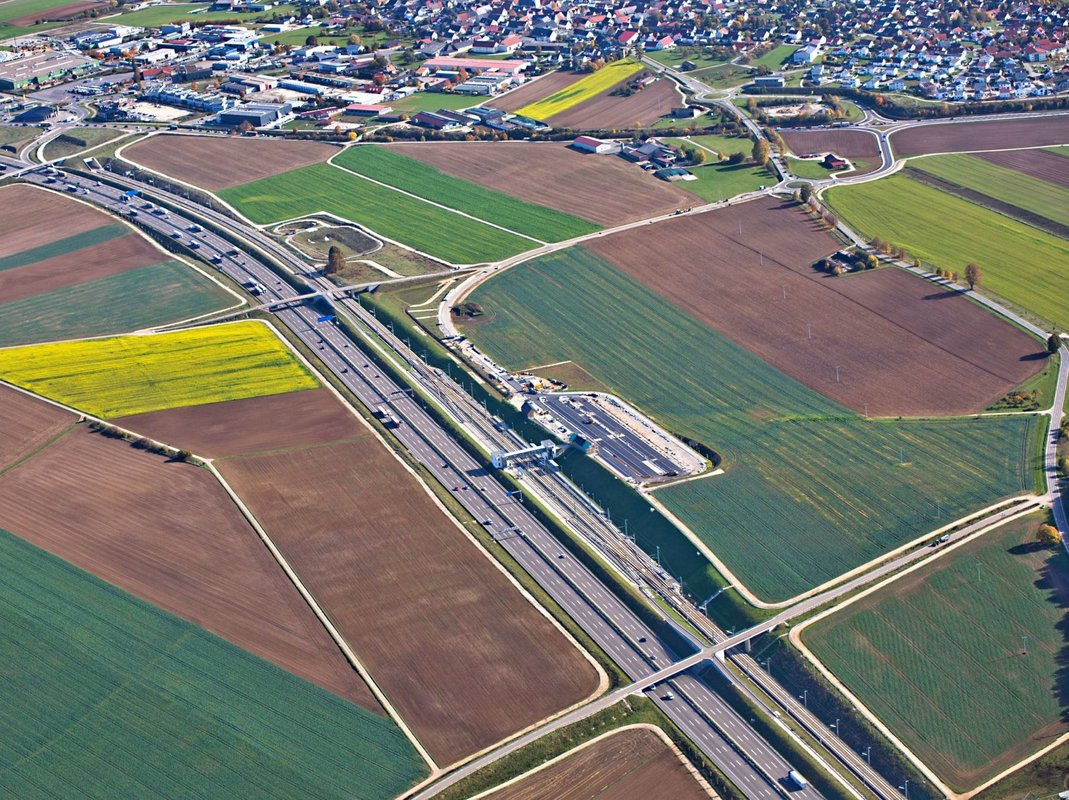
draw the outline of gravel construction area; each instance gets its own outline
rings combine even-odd
[[[696,204],[694,196],[672,184],[657,179],[616,155],[582,153],[561,142],[544,143],[506,142],[437,143],[390,144],[403,155],[422,161],[446,173],[539,205],[575,215],[602,225],[613,226]]]
[[[967,300],[961,293],[943,289],[894,268],[834,277],[813,270],[813,262],[836,251],[838,244],[821,226],[793,204],[767,198],[704,214],[671,220],[656,226],[656,231],[629,231],[588,242],[587,246],[689,314],[748,349],[795,380],[856,411],[876,416],[915,416],[965,414],[981,410],[1044,367],[1040,343]]]
[[[239,137],[170,135],[164,134],[150,137],[127,147],[122,152],[123,158],[146,168],[213,192],[322,162],[338,152],[338,148],[322,142],[261,137]]]

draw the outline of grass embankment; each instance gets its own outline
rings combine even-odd
[[[67,157],[81,151],[103,145],[114,140],[123,134],[122,130],[100,127],[74,128],[53,140],[45,147],[44,154],[46,160],[50,160]]]
[[[218,195],[259,225],[327,211],[350,221],[364,225],[379,234],[445,261],[456,263],[476,263],[499,260],[537,246],[535,242],[379,185],[327,164],[317,164],[224,190]]]
[[[872,420],[859,416],[799,384],[689,316],[589,252],[578,248],[556,253],[508,271],[481,286],[472,296],[488,313],[464,330],[497,362],[515,368],[573,359],[598,381],[651,414],[670,431],[693,438],[723,455],[726,474],[667,487],[656,493],[751,589],[766,600],[783,600],[833,578],[954,519],[1003,497],[1031,490],[1034,419],[1023,417],[944,420]]]
[[[118,417],[165,409],[315,388],[319,383],[269,327],[252,321],[146,336],[129,336],[29,346],[0,350],[0,377],[12,383],[100,417]]]
[[[43,293],[0,305],[0,347],[93,336],[112,335],[204,315],[233,304],[235,298],[181,262],[165,261],[110,276]]]
[[[5,634],[0,645],[5,687],[0,719],[5,729],[0,756],[5,767],[0,782],[3,796],[32,800],[75,794],[82,798],[209,796],[325,799],[359,797],[382,800],[396,796],[426,774],[425,766],[394,722],[361,709],[178,618],[149,605],[0,530],[0,616]]]
[[[1063,328],[1069,328],[1069,272],[1061,266],[1069,262],[1069,242],[977,205],[921,183],[902,174],[881,180],[834,188],[824,194],[825,199],[848,225],[869,238],[878,237],[905,248],[910,254],[930,264],[962,274],[967,263],[976,262],[983,268],[983,288]]]
[[[1069,558],[1062,548],[1041,548],[1034,542],[1035,531],[1046,515],[1034,514],[1001,527],[812,626],[802,635],[807,645],[853,692],[955,790],[965,791],[998,773],[1069,729],[1065,711],[1069,689],[1064,666],[1069,647],[1065,627],[1065,610],[1069,603]]]
[[[570,215],[516,199],[507,195],[443,173],[433,167],[389,149],[372,144],[348,148],[334,159],[334,163],[358,173],[435,202],[509,229],[544,241],[555,242],[599,231],[598,225]]]
[[[622,59],[610,63],[598,70],[536,102],[523,107],[516,112],[520,115],[543,121],[574,107],[643,70],[643,66],[629,59]]]

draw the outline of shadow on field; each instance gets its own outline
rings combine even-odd
[[[1019,361],[1034,361],[1045,360],[1049,358],[1050,354],[1045,351],[1037,351],[1036,353],[1028,354],[1020,357]]]
[[[1062,611],[1062,616],[1056,627],[1061,637],[1060,649],[1055,656],[1056,669],[1054,679],[1053,692],[1061,708],[1061,721],[1069,724],[1069,556],[1060,546],[1047,559],[1041,574],[1035,585],[1041,590],[1049,592],[1049,601]]]
[[[947,290],[930,294],[924,296],[923,300],[941,300],[956,297],[965,293],[966,289],[947,289]]]

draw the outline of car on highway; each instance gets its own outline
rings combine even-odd
[[[663,695],[663,699],[667,701],[675,700],[675,696],[673,692],[670,691]]]

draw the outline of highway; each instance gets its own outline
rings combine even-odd
[[[776,800],[785,796],[781,782],[792,766],[765,742],[728,705],[693,676],[673,671],[670,684],[654,676],[676,661],[676,655],[601,582],[565,550],[557,540],[490,472],[481,466],[417,401],[365,355],[363,348],[336,325],[316,321],[323,315],[300,299],[301,292],[282,280],[269,267],[245,251],[229,257],[234,245],[207,228],[198,234],[200,256],[220,259],[219,270],[239,284],[256,282],[264,288],[259,303],[294,302],[276,307],[274,317],[292,331],[369,410],[386,405],[401,423],[390,431],[469,512],[632,679],[638,682],[578,710],[577,720],[636,691],[644,691],[751,800]],[[84,177],[65,174],[63,188],[74,187],[79,198],[119,212],[130,207],[122,201],[122,190]],[[209,215],[196,205],[188,217],[172,211],[164,217],[140,212],[135,220],[165,236],[203,222]],[[303,269],[305,265],[267,240],[273,256]],[[817,800],[822,796],[811,787],[790,793],[801,800]],[[248,230],[229,219],[225,227],[232,236],[246,237]],[[49,186],[43,170],[23,175],[28,182]],[[465,764],[445,780],[452,783],[475,768]],[[444,781],[417,795],[428,798],[446,785]],[[183,206],[181,198],[166,195],[168,205]],[[687,660],[687,668],[700,665],[704,657]],[[148,196],[161,196],[161,192],[138,186]],[[349,314],[355,304],[347,304],[339,313]],[[511,743],[513,749],[528,740],[522,737]],[[564,724],[573,718],[565,715],[557,723]]]

